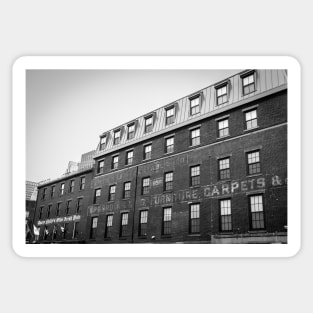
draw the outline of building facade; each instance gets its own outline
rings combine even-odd
[[[85,192],[85,200],[81,213],[82,227],[81,242],[90,243],[277,243],[287,243],[287,73],[283,70],[247,70],[187,96],[107,132],[101,134],[99,144],[93,157],[94,164],[88,175]],[[51,184],[39,186],[38,205],[41,211],[49,208],[49,200],[41,201],[40,197],[45,193],[44,188],[53,188]],[[44,235],[48,226],[47,220],[37,219],[35,224],[41,227]]]

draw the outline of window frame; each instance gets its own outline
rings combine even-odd
[[[104,172],[104,159],[100,159],[102,160],[98,160],[97,165],[97,174],[103,174]],[[102,167],[101,165],[102,163]]]
[[[167,154],[174,153],[175,137],[176,136],[169,136],[171,137],[166,137],[165,140],[165,153]],[[173,144],[171,145],[169,145],[167,144],[168,140],[173,140]],[[169,151],[169,147],[173,147],[171,149],[171,151]]]
[[[230,135],[229,130],[229,117],[224,118],[219,120],[217,120],[218,138],[222,138],[227,137]],[[227,127],[220,127],[221,124],[219,123],[225,123],[226,120],[227,123]],[[226,129],[227,131],[227,132],[225,135],[224,133]],[[221,125],[224,126],[224,125],[225,124]]]
[[[230,157],[228,156],[226,157],[225,157],[218,159],[218,179],[221,180],[229,180],[231,176],[230,165]],[[221,168],[221,162],[226,161],[224,160],[228,160],[228,167],[224,168]],[[224,174],[225,171],[228,174]]]
[[[107,214],[106,217],[105,227],[104,238],[109,239],[113,238],[112,237],[113,222],[114,214]]]
[[[201,127],[199,126],[200,127],[196,127],[189,130],[190,132],[190,146],[192,147],[197,146],[201,144]],[[199,135],[193,137],[193,133],[197,131],[199,131]]]
[[[228,102],[229,98],[228,82],[227,82],[220,84],[216,86],[215,85],[216,93],[216,106],[219,106],[223,104]],[[219,90],[223,89],[224,87],[226,91],[226,92],[219,95]],[[219,104],[219,99],[222,99],[220,103]]]
[[[61,183],[60,188],[60,196],[63,196],[65,193],[65,183]]]
[[[93,204],[99,204],[98,202],[101,197],[101,188],[96,188],[94,192],[94,195]],[[100,194],[98,195],[97,196],[97,191],[100,191]]]
[[[165,110],[165,125],[167,126],[173,124],[174,124],[175,120],[175,107],[173,104],[172,106],[166,107]],[[169,112],[171,111],[173,112],[172,115],[168,116],[168,112]]]
[[[65,215],[69,215],[70,211],[70,205],[72,200],[70,199],[69,198],[66,202],[66,204]]]
[[[144,133],[149,133],[153,131],[153,114],[147,116],[143,119],[145,119],[144,128]],[[151,118],[151,123],[147,124],[147,121],[150,120]]]
[[[152,157],[152,143],[148,143],[150,144],[145,144],[143,147],[143,160],[150,160]],[[150,152],[149,150],[147,153],[146,148],[149,148],[150,146]]]
[[[117,129],[113,131],[113,145],[117,145],[120,144],[121,140],[121,129]],[[119,136],[116,136],[116,134],[119,134]]]
[[[79,221],[75,221],[73,224],[73,226],[72,239],[78,239],[79,232],[78,231],[78,227],[80,224],[80,222]]]
[[[74,192],[75,184],[75,179],[71,179],[73,180],[70,180],[69,189],[69,193],[73,193]]]
[[[47,192],[47,187],[46,187],[44,188],[43,189],[42,196],[42,200],[46,200]]]
[[[172,233],[172,207],[170,206],[168,207],[163,207],[162,214],[162,233],[161,231],[162,236],[170,236]],[[167,211],[169,210],[170,214],[166,214],[166,210]],[[169,216],[169,220],[168,218]]]
[[[259,127],[258,122],[258,112],[257,107],[252,107],[254,108],[248,109],[243,112],[245,116],[244,121],[245,119],[245,129],[246,131],[254,129]],[[247,119],[247,114],[250,114],[255,111],[255,118]],[[253,125],[254,121],[255,121],[256,125]],[[251,126],[248,126],[250,122]]]
[[[109,187],[108,201],[115,201],[116,199],[116,191],[117,185],[115,184],[111,185]],[[114,192],[111,191],[114,190]]]
[[[264,209],[264,195],[259,193],[257,194],[253,194],[248,196],[249,215],[250,217],[250,230],[254,231],[265,230],[266,228],[266,221]],[[252,206],[251,199],[256,197],[260,197],[261,199],[262,210],[252,212]],[[262,217],[261,221],[259,218],[258,222],[262,221],[263,225],[263,227],[253,227],[254,218],[253,217],[254,215],[258,215],[262,216]],[[254,213],[258,213],[260,214],[252,214]],[[258,202],[257,204],[259,204]]]
[[[132,165],[134,160],[134,150],[129,150],[131,151],[126,151],[126,156],[125,165]],[[132,157],[130,158],[129,159],[129,154],[132,153]]]
[[[101,151],[104,150],[106,146],[107,136],[105,135],[101,137],[100,138],[99,150]]]
[[[127,140],[130,140],[134,138],[135,136],[135,122],[128,124],[127,127]],[[131,132],[129,131],[131,126],[132,128],[133,126],[133,131]]]
[[[220,222],[219,224],[220,232],[231,232],[233,231],[232,218],[232,213],[231,198],[227,198],[225,199],[219,199],[219,210]],[[223,209],[225,210],[226,208],[228,214],[221,214],[223,213]],[[229,202],[229,207],[227,206],[222,206],[222,204],[226,204],[226,200],[228,205]],[[229,217],[229,221],[227,218],[224,217]],[[225,225],[228,225],[226,228]]]
[[[189,206],[189,234],[200,234],[200,203],[190,203]],[[192,212],[192,207],[193,207],[196,206],[198,207],[198,210],[197,217],[193,217],[192,215],[193,211]],[[196,220],[195,224],[193,221],[195,221]],[[193,229],[195,228],[196,230]]]
[[[49,218],[50,218],[51,212],[52,204],[49,204],[47,208],[47,210],[46,217]]]
[[[200,114],[201,110],[201,99],[202,97],[200,93],[194,95],[190,97],[189,98],[189,116],[194,116],[198,114]],[[198,99],[198,104],[196,105],[192,105],[192,102],[197,99]],[[197,108],[196,110],[195,108],[196,106]],[[195,113],[193,110],[195,109]]]
[[[146,176],[148,177],[143,177],[142,180],[142,190],[141,194],[144,195],[146,195],[150,193],[151,181],[150,176]],[[144,183],[145,180],[148,180],[149,184],[145,186]]]
[[[114,155],[112,156],[111,169],[113,170],[118,169],[119,165],[119,155]],[[118,162],[114,162],[115,158],[117,161]]]
[[[81,176],[83,177],[80,177],[80,190],[84,190],[85,188],[86,181],[86,177],[85,176]]]
[[[190,186],[197,186],[201,185],[201,167],[199,163],[198,165],[196,165],[190,166],[189,174],[190,180]],[[198,167],[199,169],[199,174],[197,175],[193,175],[193,169],[194,169]],[[195,180],[200,182],[197,183],[194,183]]]
[[[55,195],[55,193],[56,185],[52,185],[54,186],[51,186],[51,191],[50,196],[52,199]]]
[[[60,216],[61,206],[62,202],[58,202],[56,205],[56,208],[55,213],[56,217]]]
[[[140,210],[139,213],[139,219],[138,236],[141,237],[145,237],[147,236],[148,224],[148,210]],[[145,222],[143,222],[143,217],[144,219]],[[141,216],[144,214],[145,214],[145,216]]]
[[[253,70],[242,74],[243,75],[240,75],[241,80],[242,92],[242,96],[245,96],[255,92],[256,90],[256,75],[255,70]],[[244,83],[245,79],[250,78],[248,77],[253,77],[253,82],[251,83],[246,84]],[[249,92],[246,93],[245,91],[245,87],[252,86],[253,84],[253,89],[251,92],[250,87],[249,88]]]
[[[81,207],[83,199],[84,198],[80,197],[78,199],[77,197],[76,204],[76,213],[79,213],[81,211]]]
[[[127,237],[128,231],[129,212],[121,212],[120,225],[119,237]],[[127,216],[127,219],[126,219],[124,219],[124,216]],[[125,220],[126,220],[126,223],[127,224],[122,224],[125,223]]]
[[[262,170],[261,165],[261,156],[260,149],[256,149],[258,150],[254,150],[246,152],[246,156],[247,172],[247,176],[260,174]],[[254,153],[258,153],[258,162],[249,163],[249,155],[256,154]],[[253,169],[256,165],[256,171],[255,169],[251,170],[252,167]]]
[[[173,171],[168,171],[170,172],[165,172],[164,175],[164,191],[173,191],[174,173]],[[171,173],[171,180],[167,180],[167,176],[170,175]]]
[[[91,219],[90,237],[90,239],[95,240],[97,236],[98,221],[99,217],[97,216],[92,216]],[[95,226],[94,228],[94,224],[96,224]],[[94,222],[95,221],[97,222]]]
[[[128,182],[124,182],[123,187],[123,199],[129,199],[131,195],[131,181],[126,181]],[[129,183],[129,189],[126,189],[126,185],[128,185]]]

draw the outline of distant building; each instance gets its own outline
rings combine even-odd
[[[59,179],[40,185],[35,220],[35,224],[41,228],[41,242],[54,242],[52,238],[46,235],[61,227],[66,228],[67,237],[58,232],[57,242],[64,242],[75,239],[75,222],[80,221],[80,236],[77,241],[88,243],[249,243],[287,243],[287,73],[283,70],[246,70],[173,102],[102,134],[96,151],[85,157],[90,161],[89,168],[84,172],[77,171]],[[81,194],[83,200],[79,217],[71,203],[76,203]],[[82,177],[86,178],[84,191],[80,191]],[[57,212],[57,205],[63,208]]]
[[[27,242],[31,241],[33,233],[33,222],[35,214],[36,201],[37,197],[38,190],[37,189],[38,183],[29,181],[26,181],[26,218],[25,222],[26,230],[26,242]]]

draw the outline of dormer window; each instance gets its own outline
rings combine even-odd
[[[106,142],[106,136],[104,136],[100,138],[100,150],[103,150],[105,148]]]
[[[113,144],[115,145],[120,143],[120,139],[121,131],[120,129],[115,131],[114,130],[114,135],[113,142],[114,140]]]
[[[151,115],[145,118],[145,133],[151,132],[153,127],[153,115]]]
[[[256,90],[255,85],[255,71],[250,71],[241,75],[242,81],[242,85],[243,95],[246,95],[251,93],[255,91]]]
[[[201,95],[199,94],[196,95],[189,98],[190,102],[190,114],[191,116],[196,114],[200,113],[200,103]]]
[[[135,123],[132,123],[128,125],[128,129],[127,138],[129,140],[134,138],[135,134]]]
[[[228,83],[226,82],[227,83],[220,84],[216,86],[215,85],[216,93],[216,104],[219,105],[220,105],[227,102],[228,100]]]
[[[174,111],[174,106],[170,106],[172,107],[169,107],[165,109],[166,117],[166,125],[170,125],[170,124],[174,123],[174,113],[175,109]]]

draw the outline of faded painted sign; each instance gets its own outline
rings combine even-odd
[[[37,223],[38,226],[43,225],[47,225],[55,223],[60,223],[74,221],[79,221],[81,217],[80,215],[73,215],[71,216],[61,217],[48,219],[46,220],[39,220]]]
[[[131,202],[129,199],[128,201],[107,203],[107,204],[94,205],[88,206],[87,213],[89,215],[97,214],[101,214],[107,212],[118,211],[122,209],[127,209],[131,208]]]

